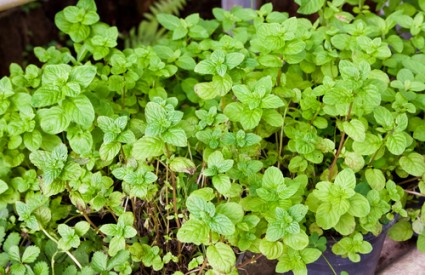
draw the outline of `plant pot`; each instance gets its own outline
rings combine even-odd
[[[327,249],[317,261],[307,265],[309,274],[320,275],[339,274],[344,271],[351,275],[374,275],[380,256],[386,236],[388,229],[394,224],[395,220],[393,221],[384,226],[380,235],[376,236],[372,234],[368,234],[364,236],[364,240],[368,241],[372,245],[373,249],[371,253],[367,254],[361,254],[361,260],[357,263],[352,262],[347,258],[343,258],[337,255],[333,254],[331,248],[337,241],[328,240]]]

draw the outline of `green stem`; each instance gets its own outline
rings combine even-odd
[[[278,168],[280,168],[280,157],[282,153],[283,149],[283,136],[284,132],[285,120],[289,106],[291,102],[288,102],[288,107],[286,108],[285,109],[283,116],[283,123],[281,127],[279,142],[278,157]]]
[[[333,174],[333,170],[335,166],[341,152],[345,142],[346,133],[343,131],[342,130],[341,138],[337,151],[333,160],[330,166],[329,167],[329,173],[328,177],[329,181],[331,179]],[[345,121],[349,121],[353,104],[351,103],[348,110]]]
[[[334,275],[337,275],[336,271],[334,269],[331,264],[326,257],[322,254],[322,256],[329,266],[332,271]]]
[[[54,261],[56,254],[57,256],[58,251],[56,251],[52,256],[51,263],[52,275],[55,275],[55,268],[54,270],[55,263],[55,259]]]
[[[69,251],[62,251],[64,252],[69,256],[80,269],[82,269],[82,265],[79,262],[75,257],[76,256],[72,255]],[[50,239],[58,245],[58,241],[53,237],[43,228],[41,228],[42,232]]]

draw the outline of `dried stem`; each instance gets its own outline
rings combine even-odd
[[[238,269],[242,268],[250,264],[253,264],[254,263],[259,259],[265,255],[261,254],[258,254],[254,257],[251,257],[251,258],[241,263],[237,266]]]
[[[406,193],[422,197],[425,197],[425,194],[409,190],[404,190],[405,193],[406,191]]]

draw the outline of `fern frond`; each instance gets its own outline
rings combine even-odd
[[[161,29],[159,23],[156,18],[157,14],[163,13],[172,14],[178,16],[180,15],[180,11],[186,6],[188,0],[157,0],[149,7],[150,11],[144,14],[145,19],[140,23],[136,32],[135,28],[131,29],[128,37],[126,38],[125,43],[126,47],[134,47],[138,45],[145,44],[151,44],[156,41],[163,37],[165,31]]]

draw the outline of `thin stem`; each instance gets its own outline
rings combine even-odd
[[[409,190],[404,190],[405,193],[406,191],[406,193],[422,197],[425,197],[425,194],[424,194],[417,192]]]
[[[420,179],[422,177],[414,177],[409,179],[408,179],[398,183],[400,185],[416,181]]]
[[[242,268],[250,264],[252,264],[256,262],[256,261],[262,257],[263,257],[263,254],[257,254],[256,256],[249,259],[241,263],[237,266],[238,269]]]
[[[206,266],[207,262],[207,257],[205,257],[203,262],[200,268],[199,269],[198,275],[201,275],[203,270]]]
[[[285,109],[283,116],[283,123],[281,127],[279,142],[278,157],[278,168],[280,168],[280,157],[282,153],[283,149],[283,137],[285,122],[285,120],[289,106],[291,102],[288,102],[288,107],[286,108]]]
[[[83,209],[81,212],[83,216],[86,220],[93,228],[96,232],[97,233],[101,235],[102,237],[106,237],[105,236],[102,232],[101,233],[98,227],[93,223],[89,217],[85,212]]]
[[[52,256],[51,263],[52,275],[55,275],[55,268],[54,270],[55,263],[55,259],[54,261],[56,254],[57,256],[58,251],[56,251]]]
[[[62,251],[64,252],[69,256],[80,269],[82,269],[82,266],[76,258],[68,251]],[[42,232],[50,239],[58,245],[58,241],[54,238],[43,228],[41,228]]]
[[[336,271],[334,269],[331,264],[326,257],[322,254],[322,256],[329,266],[332,271],[334,275],[337,275]]]
[[[330,166],[329,167],[329,172],[328,179],[330,180],[333,174],[333,170],[335,166],[341,152],[344,145],[346,134],[344,131],[342,131],[341,138],[337,151],[333,160]],[[351,103],[346,117],[346,121],[350,120],[350,116],[352,108],[352,103]]]
[[[178,230],[181,226],[180,221],[178,216],[177,201],[177,193],[176,176],[173,170],[169,169],[168,164],[166,167],[167,172],[170,171],[171,177],[172,189],[173,203],[174,215],[176,223]],[[181,256],[182,246],[181,242],[177,239],[178,258],[182,257]],[[165,147],[166,148],[167,158],[169,161],[170,159],[170,152],[167,143]]]

